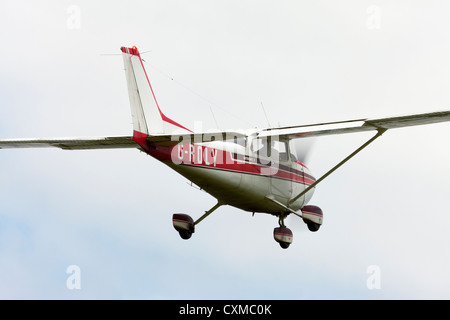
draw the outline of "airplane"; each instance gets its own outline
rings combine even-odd
[[[258,212],[272,215],[278,218],[278,227],[274,227],[273,238],[284,249],[288,248],[293,241],[293,233],[285,224],[286,217],[292,214],[302,219],[310,231],[317,232],[323,223],[323,213],[319,206],[309,204],[317,185],[345,163],[390,129],[450,121],[450,111],[441,111],[429,113],[373,119],[359,119],[274,128],[223,131],[213,130],[195,132],[166,116],[160,108],[138,49],[134,47],[120,47],[123,58],[133,125],[133,135],[126,136],[12,139],[0,139],[0,149],[54,147],[66,150],[102,149],[119,148],[135,148],[150,155],[185,177],[200,188],[216,198],[217,203],[196,220],[184,213],[175,213],[172,217],[173,226],[183,240],[190,239],[198,224],[221,206],[228,205],[253,213]],[[307,138],[369,131],[376,133],[370,139],[320,177],[316,179],[295,152],[295,140]]]

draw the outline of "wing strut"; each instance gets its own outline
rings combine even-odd
[[[289,205],[293,203],[308,192],[332,173],[357,154],[366,147],[383,134],[383,133],[388,130],[384,128],[378,128],[377,130],[377,134],[370,139],[360,147],[357,149],[343,160],[318,179],[312,184],[299,194],[290,200],[288,204]]]
[[[203,215],[198,219],[194,222],[194,225],[197,225],[199,223],[214,211],[218,208],[224,204],[219,201],[218,202],[214,207],[213,206],[210,210],[206,211],[204,215]]]

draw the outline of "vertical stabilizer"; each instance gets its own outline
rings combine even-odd
[[[124,63],[127,83],[133,124],[134,138],[138,137],[161,134],[171,134],[176,131],[178,132],[183,131],[191,132],[190,130],[167,117],[162,112],[158,104],[138,50],[134,45],[133,48],[121,47]]]

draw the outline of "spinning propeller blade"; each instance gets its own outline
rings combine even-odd
[[[312,138],[308,139],[295,139],[294,142],[295,149],[297,157],[297,159],[303,163],[307,164],[309,158],[311,154],[312,149],[313,149],[314,140],[315,139]]]

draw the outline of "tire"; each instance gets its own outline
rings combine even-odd
[[[290,243],[283,242],[279,242],[279,243],[281,247],[281,248],[286,249],[290,246]]]
[[[192,234],[192,232],[187,230],[180,230],[179,233],[181,238],[185,240],[187,240],[191,238]]]
[[[320,226],[319,224],[309,221],[307,223],[308,228],[311,232],[315,232],[319,230]]]

